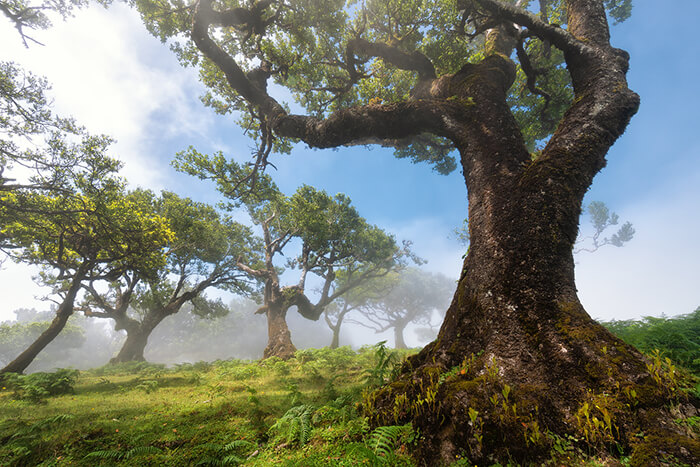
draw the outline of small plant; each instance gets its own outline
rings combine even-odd
[[[678,372],[675,366],[668,357],[662,358],[659,350],[655,349],[649,356],[651,360],[646,366],[653,379],[662,387],[664,391],[670,395],[676,395],[678,387]]]
[[[154,380],[144,380],[134,388],[144,391],[147,395],[158,390],[159,384],[158,386],[158,381]]]
[[[44,401],[47,397],[74,393],[74,386],[77,380],[79,374],[79,370],[69,369],[59,369],[52,373],[38,372],[27,375],[23,375],[12,373],[6,375],[2,383],[14,390],[16,398],[30,401],[35,403]]]
[[[264,426],[264,419],[268,413],[263,409],[260,399],[257,395],[257,390],[249,386],[246,386],[246,390],[250,393],[247,399],[250,405],[248,412],[249,419],[252,424],[255,428],[259,430],[263,430]]]
[[[358,446],[357,451],[369,460],[371,464],[376,466],[385,465],[396,465],[396,449],[401,444],[409,444],[415,442],[417,437],[410,424],[406,425],[381,426],[374,429],[365,442],[365,446]]]
[[[398,360],[397,354],[386,348],[386,341],[382,341],[374,346],[374,353],[375,363],[374,367],[365,371],[365,381],[368,387],[377,387],[383,385],[387,380],[392,371],[396,365]]]
[[[163,451],[159,448],[154,446],[139,446],[126,451],[112,450],[101,450],[88,453],[84,458],[87,459],[93,459],[117,461],[128,460],[137,457],[157,454]]]
[[[481,450],[483,443],[483,421],[481,417],[479,417],[479,412],[470,406],[468,413],[470,419],[470,423],[472,427],[475,440],[477,441],[478,449]]]
[[[257,445],[247,440],[236,440],[225,445],[210,443],[197,446],[209,452],[208,455],[204,457],[197,462],[196,466],[222,466],[231,465],[236,466],[245,462],[250,453]]]
[[[55,416],[44,419],[27,426],[27,425],[20,421],[20,427],[14,429],[14,433],[5,440],[5,447],[12,452],[12,458],[7,460],[9,465],[33,465],[34,463],[30,461],[33,455],[40,451],[40,446],[42,442],[42,436],[43,432],[53,429],[74,419],[73,415],[64,414],[60,414]],[[9,424],[9,420],[2,424]]]
[[[276,440],[284,439],[288,445],[295,444],[302,446],[309,441],[313,427],[312,418],[316,408],[310,405],[298,405],[290,409],[270,427],[269,432],[273,435]]]
[[[294,406],[299,405],[303,396],[302,392],[299,389],[299,385],[293,381],[286,384],[287,396],[286,396],[289,402],[290,406]]]

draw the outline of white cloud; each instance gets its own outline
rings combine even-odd
[[[184,70],[164,45],[147,33],[136,12],[121,4],[115,4],[107,10],[97,7],[79,11],[75,17],[65,22],[56,21],[53,28],[36,34],[45,46],[33,46],[28,49],[24,48],[15,31],[4,27],[0,31],[0,40],[8,46],[2,58],[17,61],[34,73],[47,77],[53,88],[52,93],[57,113],[61,115],[72,115],[93,133],[104,133],[116,139],[117,143],[111,152],[125,162],[123,174],[134,185],[162,188],[167,182],[169,167],[164,170],[163,157],[167,160],[173,155],[164,153],[164,142],[180,137],[205,134],[211,123],[212,112],[204,108],[197,99],[202,90],[193,70]]]

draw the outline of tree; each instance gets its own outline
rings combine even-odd
[[[605,165],[607,151],[621,135],[639,106],[639,96],[627,87],[628,53],[611,45],[606,11],[619,22],[631,14],[629,0],[499,1],[495,0],[299,1],[216,2],[200,0],[191,3],[136,1],[148,29],[165,40],[180,35],[173,46],[185,64],[198,66],[209,91],[205,101],[222,113],[240,111],[258,143],[258,162],[273,148],[299,140],[314,148],[376,143],[398,147],[400,156],[434,162],[437,171],[446,171],[455,165],[448,149],[456,148],[467,187],[470,246],[456,292],[437,339],[407,362],[397,380],[368,397],[365,407],[373,425],[412,422],[422,435],[418,455],[427,466],[447,463],[464,454],[474,463],[541,461],[556,439],[581,439],[591,452],[615,445],[639,464],[662,449],[691,464],[699,447],[672,421],[667,402],[678,398],[649,371],[642,356],[591,319],[575,294],[573,250],[583,198],[594,177]],[[287,87],[306,113],[293,113],[267,91],[268,81]],[[437,400],[428,411],[406,401]],[[501,402],[515,405],[506,413]],[[645,440],[634,437],[642,430]]]
[[[401,267],[412,256],[407,242],[400,248],[393,237],[376,226],[369,225],[358,213],[347,196],[340,194],[333,196],[306,185],[301,187],[289,198],[280,192],[268,175],[257,173],[258,166],[243,166],[233,161],[226,161],[222,154],[206,156],[192,149],[179,155],[174,165],[180,170],[203,179],[215,181],[219,191],[229,200],[228,209],[245,203],[252,220],[262,230],[261,264],[250,264],[240,261],[238,266],[251,276],[264,282],[263,303],[256,313],[266,315],[268,323],[268,344],[264,352],[264,358],[275,356],[284,359],[291,358],[296,350],[286,320],[287,311],[294,305],[302,316],[310,320],[318,320],[326,306],[366,281],[386,274],[392,269]],[[290,258],[286,265],[299,272],[299,280],[295,285],[283,286],[280,277],[281,271],[275,262],[279,254]],[[321,280],[317,302],[313,304],[306,293],[307,278],[310,274]],[[289,253],[295,240],[299,243],[296,256]],[[352,280],[342,282],[336,279],[341,271],[343,276]]]
[[[2,0],[0,3],[0,11],[13,25],[17,31],[25,46],[28,47],[30,42],[41,45],[37,40],[28,35],[26,30],[46,29],[52,24],[47,13],[52,13],[60,15],[64,19],[71,15],[74,8],[79,8],[87,4],[87,0],[42,0],[34,2],[30,0]]]
[[[0,324],[0,365],[4,366],[30,345],[49,326],[54,314],[50,312],[39,313],[34,310],[17,310],[16,313],[19,319],[21,314],[30,315],[29,319],[19,320],[13,322],[7,321]],[[45,358],[38,358],[35,362],[44,367],[68,366],[64,363],[70,351],[80,347],[86,340],[84,329],[69,321],[61,334],[54,340],[49,348],[51,352],[46,352],[40,356]]]
[[[275,356],[284,359],[292,357],[296,351],[286,321],[287,310],[294,306],[303,317],[312,320],[318,320],[327,305],[367,280],[386,274],[390,270],[401,265],[408,254],[406,244],[403,249],[396,245],[394,238],[375,226],[369,225],[350,204],[350,199],[341,194],[332,197],[309,186],[302,186],[289,199],[279,198],[261,209],[252,211],[252,217],[263,231],[265,262],[264,269],[250,270],[250,274],[265,281],[263,306],[255,313],[265,314],[268,320],[268,345],[264,352],[264,358]],[[294,237],[301,239],[301,252],[288,264],[299,271],[298,284],[284,287],[280,285],[280,278],[274,263],[275,255],[283,252]],[[320,296],[314,304],[305,293],[307,277],[310,272],[321,279]],[[337,270],[345,270],[354,280],[340,284],[336,279]]]
[[[388,293],[391,286],[394,275],[383,276],[364,282],[337,299],[324,309],[324,320],[333,333],[330,348],[338,348],[340,340],[340,332],[342,325],[349,313],[358,309],[372,299],[376,299]],[[336,280],[341,284],[354,280],[346,271],[339,271],[336,275]]]
[[[443,275],[430,273],[414,268],[409,268],[376,280],[372,283],[374,291],[355,298],[349,305],[345,304],[343,310],[355,309],[362,316],[358,318],[347,318],[346,322],[364,326],[374,330],[378,333],[393,329],[396,348],[407,348],[404,338],[405,328],[410,324],[426,325],[430,327],[434,313],[442,314],[449,304],[455,289],[455,283]]]
[[[32,361],[61,331],[74,311],[74,304],[84,283],[109,282],[129,270],[137,270],[145,274],[158,269],[163,260],[163,248],[172,235],[165,218],[142,211],[138,201],[125,192],[122,181],[113,176],[120,164],[104,155],[107,143],[102,139],[82,149],[82,158],[89,170],[78,172],[72,179],[70,189],[66,185],[59,196],[44,195],[31,190],[18,190],[7,198],[10,211],[23,212],[23,216],[15,218],[3,228],[3,234],[12,239],[16,247],[10,253],[13,260],[41,267],[40,279],[43,283],[54,287],[54,294],[58,296],[55,317],[47,329],[23,352],[0,371],[22,373]]]
[[[580,238],[576,242],[574,248],[574,254],[581,252],[594,252],[606,245],[612,245],[616,247],[620,247],[633,238],[635,231],[630,222],[626,222],[610,237],[599,238],[609,227],[618,225],[619,217],[615,212],[611,213],[608,207],[603,202],[595,201],[589,204],[586,209],[595,232],[592,235]]]
[[[127,338],[122,348],[110,362],[144,361],[144,350],[153,331],[165,318],[179,312],[185,303],[192,303],[196,315],[207,316],[227,314],[228,310],[219,299],[208,299],[203,295],[208,289],[217,288],[238,293],[251,293],[254,284],[238,266],[239,262],[255,265],[258,261],[254,251],[257,244],[249,228],[220,215],[213,207],[164,191],[156,201],[150,192],[138,192],[139,196],[155,213],[167,219],[174,236],[167,246],[167,260],[154,275],[144,275],[140,269],[125,270],[121,276],[112,283],[107,293],[101,293],[91,281],[83,285],[89,294],[80,307],[87,316],[114,319],[116,330],[126,330]]]

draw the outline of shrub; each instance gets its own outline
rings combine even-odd
[[[4,380],[4,384],[15,392],[15,398],[38,402],[42,401],[47,397],[74,393],[74,386],[77,380],[79,374],[79,370],[69,369],[59,369],[52,373],[39,372],[27,375],[23,375],[12,373],[5,376]]]

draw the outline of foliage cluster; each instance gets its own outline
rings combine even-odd
[[[693,312],[669,318],[665,317],[645,317],[640,320],[611,321],[602,323],[606,328],[625,341],[643,352],[648,353],[658,350],[676,364],[686,368],[700,378],[700,307]]]
[[[48,397],[74,393],[74,387],[78,379],[79,371],[72,369],[60,369],[52,373],[42,372],[38,372],[27,375],[22,375],[14,373],[10,373],[3,375],[2,380],[3,390],[8,389],[13,391],[13,397],[18,399],[25,400],[36,403],[45,401]]]

